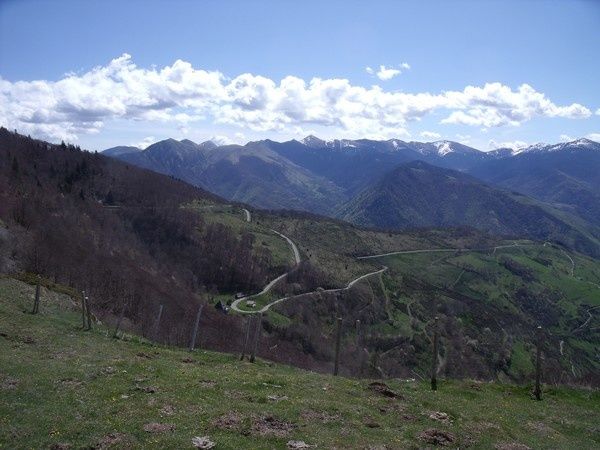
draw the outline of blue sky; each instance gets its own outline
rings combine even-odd
[[[263,138],[282,140],[313,133],[325,138],[350,137],[395,137],[406,140],[455,139],[486,150],[502,143],[556,142],[563,139],[587,136],[600,139],[600,1],[503,1],[499,2],[305,1],[62,1],[0,0],[0,92],[4,106],[0,106],[2,125],[52,140],[66,139],[96,151],[117,144],[136,144],[170,137],[241,142]]]

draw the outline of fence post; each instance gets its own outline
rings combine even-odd
[[[536,330],[536,357],[535,388],[534,393],[536,400],[541,401],[541,388],[540,384],[541,374],[541,349],[543,342],[543,338],[542,327],[538,326]]]
[[[259,315],[257,315],[255,331],[254,342],[250,358],[250,362],[254,363],[257,351],[261,325],[262,321],[262,313]]]
[[[86,296],[85,299],[87,315],[87,330],[91,330],[92,328],[92,317],[90,301],[89,296]]]
[[[199,307],[196,317],[194,326],[192,336],[189,347],[189,351],[191,352],[193,351],[195,347],[197,334],[200,320],[203,307],[202,303]]]
[[[38,278],[36,286],[34,304],[32,310],[32,314],[37,314],[39,310],[40,292],[40,284],[39,275]]]
[[[246,330],[245,335],[242,352],[240,357],[240,361],[243,361],[246,351],[250,333],[251,317],[252,316],[248,316],[246,319]]]
[[[81,291],[82,297],[82,329],[86,329],[86,303],[85,298],[86,300],[85,291]]]
[[[438,348],[439,332],[438,328],[438,324],[439,320],[438,316],[435,316],[434,321],[434,326],[433,349],[433,353],[431,371],[431,389],[435,392],[437,389],[437,382]]]
[[[114,332],[112,337],[115,338],[119,337],[118,336],[118,332],[122,321],[123,320],[126,306],[126,304],[124,303],[121,310],[118,320],[116,324]]]
[[[158,314],[155,323],[153,332],[153,336],[154,340],[157,340],[160,323],[163,311],[163,306],[164,305],[160,304]]]
[[[339,370],[339,361],[341,341],[342,322],[342,318],[338,316],[337,321],[336,339],[335,350],[335,358],[333,375],[337,377]]]

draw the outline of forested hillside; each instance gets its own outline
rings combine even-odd
[[[223,224],[207,222],[199,211],[180,207],[193,201],[199,204],[222,204],[218,197],[183,182],[70,146],[54,146],[0,129],[0,202],[2,271],[22,271],[38,274],[79,291],[84,289],[90,297],[94,312],[100,316],[125,310],[125,314],[143,334],[149,332],[159,305],[166,305],[164,320],[176,325],[210,295],[226,292],[257,289],[284,268],[274,265],[269,246],[256,245],[253,233],[235,230]],[[187,334],[186,327],[166,327],[161,340],[181,342]],[[219,321],[226,320],[210,309],[207,321],[220,328]]]

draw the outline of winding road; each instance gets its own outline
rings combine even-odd
[[[326,293],[339,292],[350,289],[356,284],[368,277],[382,273],[389,269],[384,265],[382,269],[364,274],[349,282],[347,286],[342,288],[327,289],[327,290],[322,289],[315,291],[289,296],[272,301],[260,309],[254,310],[247,310],[238,308],[240,303],[267,293],[281,280],[287,276],[291,271],[283,274],[271,281],[258,293],[243,297],[235,300],[231,305],[231,309],[239,313],[246,314],[258,314],[266,312],[273,306],[287,300],[318,293]],[[426,249],[397,251],[372,255],[358,256],[357,260],[372,259],[393,255],[406,254],[430,253],[437,252],[454,252],[485,251],[494,250],[494,252],[498,249],[520,247],[526,245],[534,245],[534,243],[528,244],[521,244],[515,243],[513,244],[485,248],[471,249],[459,249],[455,248],[449,249]],[[296,245],[289,237],[275,230],[270,230],[286,240],[293,252],[295,263],[293,270],[301,261],[300,254]],[[250,215],[249,210],[243,209],[246,214],[246,220],[249,221]]]
[[[239,309],[238,304],[242,301],[249,300],[252,296],[246,297],[238,299],[232,303],[231,308],[239,313],[248,314],[252,314],[263,313],[269,310],[273,306],[284,301],[314,294],[328,293],[339,292],[351,289],[355,284],[368,277],[385,272],[388,268],[384,266],[382,269],[365,274],[349,282],[347,286],[342,288],[327,289],[323,289],[281,298],[269,303],[260,309],[256,310],[245,310]],[[281,276],[280,278],[287,276],[287,273]],[[256,296],[261,294],[255,294]]]
[[[249,210],[245,208],[242,208],[243,212],[244,210],[246,222],[251,222],[251,214]]]

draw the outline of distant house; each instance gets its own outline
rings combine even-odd
[[[215,304],[215,309],[216,309],[223,312],[223,313],[227,314],[229,310],[229,307],[226,305],[220,300]]]
[[[247,307],[252,308],[256,307],[256,302],[251,300],[249,300],[245,302],[246,306]]]
[[[239,299],[245,297],[245,294],[243,292],[239,292],[235,294],[235,299]]]

